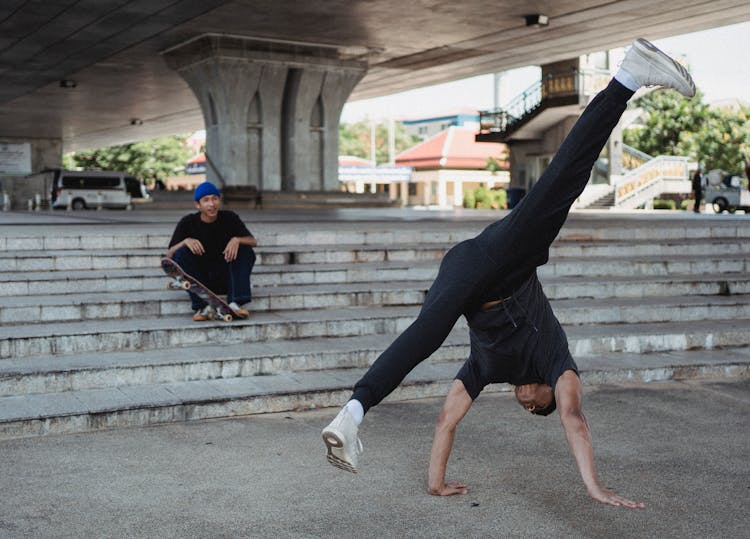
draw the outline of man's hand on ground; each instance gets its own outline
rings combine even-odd
[[[598,486],[589,490],[589,495],[598,502],[615,506],[620,506],[635,509],[642,509],[646,505],[640,502],[636,502],[619,495],[600,486]]]
[[[435,496],[447,496],[461,494],[468,494],[468,489],[465,484],[458,482],[452,482],[450,483],[444,483],[441,487],[433,488],[432,487],[428,488],[428,493]]]

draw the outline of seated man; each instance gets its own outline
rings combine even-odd
[[[558,407],[565,435],[589,495],[599,502],[638,509],[644,506],[603,488],[596,475],[589,429],[582,411],[582,392],[576,364],[569,353],[567,339],[536,276],[536,268],[547,263],[550,245],[558,234],[571,207],[588,182],[593,165],[635,91],[644,84],[670,87],[691,98],[696,89],[687,71],[646,40],[635,40],[613,80],[590,102],[533,188],[505,218],[490,225],[475,238],[458,243],[446,254],[417,318],[381,355],[355,386],[353,395],[332,422],[321,431],[330,464],[356,473],[362,448],[357,432],[365,413],[393,391],[416,365],[439,348],[460,316],[466,316],[470,330],[471,354],[457,375],[448,394],[436,428],[428,474],[428,492],[436,496],[466,493],[465,484],[445,482],[445,472],[457,425],[487,383],[506,382],[516,385],[515,395],[519,403],[532,414],[547,415]]]
[[[241,317],[246,318],[250,313],[243,305],[251,301],[250,275],[256,259],[253,247],[257,246],[257,242],[236,213],[230,211],[220,210],[221,194],[218,188],[209,182],[203,182],[194,190],[194,202],[199,212],[187,215],[180,220],[170,241],[167,257],[173,259],[187,273],[218,294],[226,293],[229,306]],[[196,322],[212,319],[215,314],[213,308],[193,292],[188,291],[194,313],[193,318]]]

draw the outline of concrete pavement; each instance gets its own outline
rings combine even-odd
[[[194,538],[243,537],[575,537],[744,538],[748,532],[747,498],[750,493],[750,379],[727,382],[690,381],[626,386],[588,386],[585,390],[585,410],[593,432],[599,474],[605,485],[646,504],[646,510],[634,511],[597,504],[587,497],[570,456],[556,414],[544,419],[524,413],[509,393],[482,394],[459,429],[448,478],[467,481],[469,495],[443,499],[426,495],[426,470],[432,430],[442,399],[387,403],[373,409],[360,432],[366,449],[360,475],[351,475],[327,465],[319,431],[336,411],[330,409],[87,433],[0,441],[0,537],[127,537]]]

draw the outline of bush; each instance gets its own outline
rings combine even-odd
[[[474,191],[467,191],[464,196],[463,204],[464,208],[476,208],[476,200]]]
[[[480,186],[473,191],[466,192],[464,196],[464,207],[469,208],[482,208],[503,209],[507,209],[507,194],[505,190],[501,189],[489,189]]]
[[[507,209],[507,191],[503,189],[499,189],[495,190],[492,190],[493,195],[495,204],[497,209]]]
[[[680,206],[680,210],[686,211],[690,208],[691,210],[693,206],[693,200],[689,199],[685,199],[681,201]]]
[[[674,200],[653,199],[653,208],[663,210],[676,210],[676,204]]]

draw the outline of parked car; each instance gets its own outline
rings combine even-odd
[[[74,171],[58,169],[53,172],[51,199],[53,208],[65,208],[69,206],[75,210],[100,207],[109,208],[125,208],[129,206],[132,198],[147,198],[148,195],[144,185],[137,179],[123,172],[113,171]]]
[[[738,208],[750,213],[750,191],[746,188],[742,188],[742,180],[741,176],[727,173],[719,169],[713,169],[707,175],[707,184],[705,188],[704,196],[706,204],[711,204],[716,213],[722,213],[726,211],[733,214]]]

